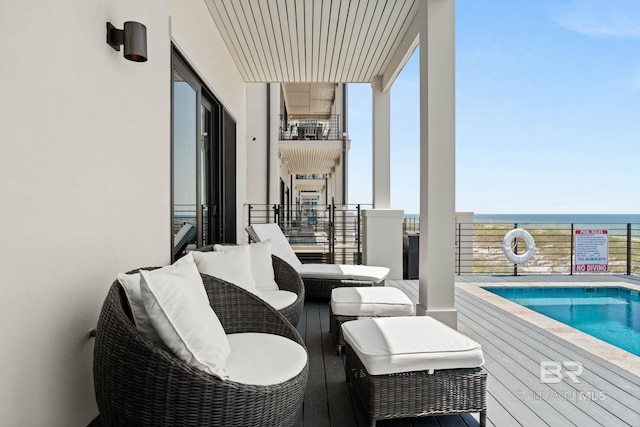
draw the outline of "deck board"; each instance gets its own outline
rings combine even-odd
[[[564,340],[490,304],[460,289],[456,290],[456,302],[460,330],[482,344],[487,361],[486,368],[489,372],[488,389],[488,424],[496,426],[527,425],[640,425],[640,378]],[[456,276],[456,282],[502,283],[507,282],[596,282],[600,281],[637,283],[637,279],[624,276],[576,275],[556,276]],[[540,360],[569,361],[581,361],[586,368],[580,378],[581,384],[574,384],[565,379],[559,384],[541,384],[539,377]],[[418,281],[400,281],[388,280],[386,285],[400,288],[416,303],[418,293]],[[602,391],[606,397],[603,401],[589,398]],[[556,399],[549,398],[535,400],[535,396],[545,397],[544,393]]]
[[[485,301],[458,287],[456,291],[456,307],[458,311],[458,329],[482,345],[488,374],[487,389],[487,425],[491,427],[538,426],[640,426],[640,378],[584,350]],[[328,301],[306,300],[298,329],[306,344],[310,359],[309,378],[300,415],[295,427],[369,427],[369,422],[362,407],[350,392],[345,377],[343,356],[337,356],[329,326]],[[539,377],[540,360],[577,360],[584,364],[584,373],[580,376],[581,384],[574,384],[565,380],[558,384],[542,384]],[[477,414],[458,415],[378,421],[377,427],[475,427],[479,426]],[[456,276],[456,282],[504,283],[509,281],[552,282],[603,281],[602,276],[565,276],[525,276]],[[416,303],[418,298],[418,280],[401,281],[387,280],[387,285],[401,289]],[[577,393],[564,400],[536,399],[531,396],[535,393]],[[605,393],[607,399],[599,401],[579,399],[579,393],[594,391]],[[607,275],[606,282],[628,281],[638,284],[637,279]],[[101,425],[99,417],[90,426],[97,427]]]
[[[471,331],[463,331],[483,345],[483,350],[489,354],[501,354],[505,356],[501,361],[507,372],[520,372],[519,378],[525,380],[526,388],[515,389],[533,399],[532,406],[537,402],[532,396],[553,396],[546,400],[553,412],[561,412],[564,417],[580,426],[595,422],[595,425],[627,425],[624,420],[640,419],[640,414],[631,408],[638,403],[638,398],[630,395],[628,387],[622,388],[618,385],[627,382],[626,378],[616,374],[605,365],[612,365],[600,359],[601,364],[590,358],[590,354],[569,344],[565,346],[544,339],[547,332],[529,324],[527,334],[512,325],[519,325],[515,317],[510,315],[496,321],[491,320],[501,315],[498,311],[485,307],[475,307],[476,312],[472,324]],[[539,379],[540,360],[565,361],[581,361],[584,365],[584,373],[579,377],[580,383],[576,384],[566,379],[557,384],[542,384]],[[473,309],[465,305],[465,297],[459,292],[457,301],[461,313],[467,313]],[[588,397],[602,392],[607,396],[604,400],[594,400]],[[465,323],[464,314],[460,322]]]
[[[458,288],[456,292],[456,307],[458,311],[459,330],[483,345],[488,373],[487,424],[492,427],[526,426],[619,426],[640,425],[640,378],[533,325]],[[307,343],[313,366],[305,399],[313,399],[318,401],[304,403],[304,415],[296,427],[317,426],[343,427],[352,426],[362,427],[370,425],[360,404],[350,393],[344,379],[343,358],[336,355],[331,334],[328,330],[328,302],[311,300],[305,303],[304,314],[299,327]],[[540,360],[577,360],[584,364],[585,369],[580,378],[582,384],[574,384],[565,380],[558,384],[541,384],[539,376]],[[477,414],[378,421],[377,427],[475,427],[479,425]],[[565,276],[456,276],[456,282],[504,283],[509,282],[594,282],[603,280],[602,276]],[[387,285],[402,289],[415,303],[418,299],[418,280],[387,280]],[[580,400],[580,392],[587,392],[603,391],[607,397],[604,401]],[[534,398],[535,393],[559,396],[568,393],[565,400]],[[606,282],[627,282],[627,277],[607,276]]]

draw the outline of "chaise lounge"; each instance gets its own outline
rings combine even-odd
[[[382,286],[389,273],[389,268],[377,266],[357,265],[323,264],[311,263],[304,264],[299,260],[278,224],[269,223],[267,224],[256,224],[246,227],[247,232],[252,240],[256,242],[271,240],[273,253],[291,265],[300,275],[304,281],[306,296],[311,297],[328,299],[331,295],[331,290],[338,287],[351,286]]]

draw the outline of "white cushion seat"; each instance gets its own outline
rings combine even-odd
[[[370,375],[384,375],[405,372],[468,368],[474,368],[482,366],[484,362],[481,346],[463,334],[428,316],[413,316],[409,317],[385,317],[361,319],[343,323],[342,328],[345,342],[351,347]]]
[[[244,384],[261,385],[272,385],[284,383],[300,374],[306,365],[308,359],[306,350],[299,344],[287,338],[278,335],[259,333],[238,333],[226,335],[230,346],[230,353],[227,358],[225,368],[228,380]]]
[[[289,291],[281,290],[270,290],[266,291],[260,291],[255,294],[265,301],[276,310],[282,310],[292,305],[296,301],[298,296],[294,293]]]
[[[322,264],[321,264],[302,264],[296,269],[302,278],[346,280],[365,281],[370,281],[376,284],[383,282],[388,275],[390,270],[386,267],[359,265]]]
[[[278,224],[272,223],[267,224],[255,224],[246,228],[253,239],[257,241],[271,240],[273,254],[282,259],[292,266],[300,275],[304,279],[350,280],[361,281],[369,281],[375,284],[379,284],[383,282],[391,271],[386,267],[359,265],[317,264],[302,264],[291,247],[286,237],[280,228]]]
[[[341,325],[344,322],[367,317],[413,316],[415,312],[415,306],[406,294],[397,288],[380,286],[375,287],[365,286],[361,287],[345,287],[332,289],[330,305],[330,329],[334,332],[337,354],[342,354],[344,343]]]
[[[413,316],[415,311],[414,305],[407,295],[399,289],[391,287],[345,287],[333,289],[331,295],[331,311],[333,315],[346,316],[367,317],[390,316]]]

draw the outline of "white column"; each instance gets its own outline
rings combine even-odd
[[[418,313],[434,317],[452,327],[457,327],[457,313],[454,307],[455,244],[454,240],[455,214],[455,115],[454,0],[420,0],[418,15],[420,38],[420,247],[419,299]]]
[[[374,209],[390,209],[390,91],[383,92],[382,77],[376,77],[372,85],[372,151],[372,177],[373,205]]]

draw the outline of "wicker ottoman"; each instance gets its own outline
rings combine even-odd
[[[412,317],[371,318],[352,321],[342,325],[346,347],[346,375],[352,390],[360,399],[373,427],[379,419],[428,416],[479,412],[481,426],[486,425],[486,372],[482,367],[484,360],[480,345],[457,331],[427,316]]]
[[[413,316],[415,312],[415,306],[406,294],[397,288],[389,287],[348,287],[333,289],[331,293],[330,312],[330,330],[333,331],[338,355],[342,354],[344,343],[341,326],[345,322],[361,318],[374,317]]]

